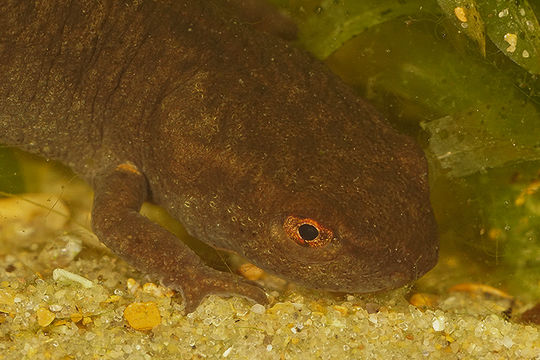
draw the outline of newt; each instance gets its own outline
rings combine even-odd
[[[260,31],[235,16],[226,0],[63,0],[31,1],[5,0],[0,3],[0,142],[66,164],[93,187],[92,228],[102,242],[121,258],[182,294],[187,312],[193,311],[207,294],[239,295],[261,303],[268,302],[263,288],[245,279],[204,265],[201,259],[175,236],[138,213],[144,200],[160,205],[183,224],[189,233],[212,246],[236,252],[266,271],[303,286],[330,291],[361,293],[396,288],[416,279],[435,266],[438,252],[437,228],[429,198],[427,161],[420,147],[409,137],[399,133],[373,108],[321,62],[269,31]]]

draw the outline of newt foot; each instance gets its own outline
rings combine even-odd
[[[197,274],[197,278],[191,284],[182,286],[182,291],[185,304],[185,309],[186,313],[190,313],[194,311],[203,299],[210,294],[215,294],[223,296],[233,296],[238,295],[249,299],[261,304],[267,304],[268,300],[265,291],[255,283],[232,274],[213,270],[206,269],[205,273],[201,274]]]

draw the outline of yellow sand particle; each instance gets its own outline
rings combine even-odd
[[[43,307],[40,307],[36,312],[38,323],[40,326],[45,327],[51,324],[52,322],[55,318],[55,314],[47,309]]]
[[[457,7],[454,9],[454,13],[457,18],[462,22],[466,22],[468,21],[465,10],[463,7]]]
[[[140,288],[140,284],[134,279],[132,278],[128,278],[127,281],[126,285],[131,294],[133,294]]]
[[[323,306],[317,302],[314,301],[309,304],[310,309],[314,312],[318,312],[324,314],[327,312],[327,309]]]
[[[0,289],[0,304],[7,305],[13,305],[14,303],[14,295],[12,291],[5,289]]]
[[[163,296],[158,286],[154,283],[145,283],[142,288],[142,290],[143,292],[148,294],[153,295],[156,297],[163,297]]]
[[[70,318],[72,322],[76,323],[82,320],[83,317],[81,313],[74,313],[70,315]]]
[[[161,286],[157,285],[154,283],[145,283],[142,288],[142,292],[152,295],[156,297],[171,297],[174,295],[174,291],[166,287]]]
[[[124,316],[128,323],[131,327],[137,330],[149,330],[153,328],[161,323],[161,317],[156,302],[146,302],[144,303],[133,303],[127,306],[124,312]]]
[[[409,300],[410,304],[416,307],[422,308],[429,307],[434,307],[438,302],[438,298],[436,295],[424,293],[414,293]]]
[[[241,275],[249,280],[256,280],[260,279],[263,275],[264,271],[258,267],[250,263],[245,263],[240,266],[239,271],[240,275]]]
[[[509,45],[509,47],[505,50],[508,52],[512,52],[512,53],[516,50],[517,40],[517,35],[512,33],[508,33],[504,35],[504,39]]]
[[[348,312],[348,309],[346,307],[339,305],[334,305],[334,307],[333,307],[336,311],[340,312],[343,316],[346,316]]]
[[[105,303],[109,303],[118,302],[121,298],[121,296],[117,295],[112,295],[110,296],[109,296],[105,302]]]

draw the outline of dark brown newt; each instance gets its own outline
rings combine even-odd
[[[220,1],[178,0],[61,0],[33,1],[3,0],[0,4],[0,142],[65,163],[94,187],[95,195],[92,217],[92,228],[104,244],[135,267],[154,276],[183,294],[187,311],[192,311],[208,293],[241,295],[264,303],[267,297],[261,288],[239,277],[210,268],[173,235],[138,213],[144,200],[158,204],[185,225],[189,233],[215,247],[235,251],[267,271],[307,287],[342,292],[370,292],[402,286],[430,270],[437,261],[438,245],[435,220],[429,200],[427,165],[423,152],[409,137],[399,134],[367,103],[311,55],[276,37],[256,30],[229,14]]]

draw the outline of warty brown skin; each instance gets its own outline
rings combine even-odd
[[[427,168],[422,150],[409,138],[396,132],[364,101],[316,59],[278,38],[255,30],[239,21],[216,1],[162,0],[73,0],[25,1],[5,0],[0,3],[0,141],[63,162],[94,186],[93,230],[106,245],[137,268],[150,273],[184,294],[187,311],[192,311],[205,296],[211,293],[240,295],[265,303],[266,297],[261,288],[231,274],[219,272],[204,265],[196,255],[170,233],[137,213],[145,200],[159,204],[186,226],[188,232],[213,246],[237,252],[265,270],[305,286],[333,291],[368,292],[397,287],[417,278],[435,266],[438,249],[436,226],[429,200]],[[322,247],[300,246],[282,224],[291,216],[311,219],[331,233],[331,240]]]

